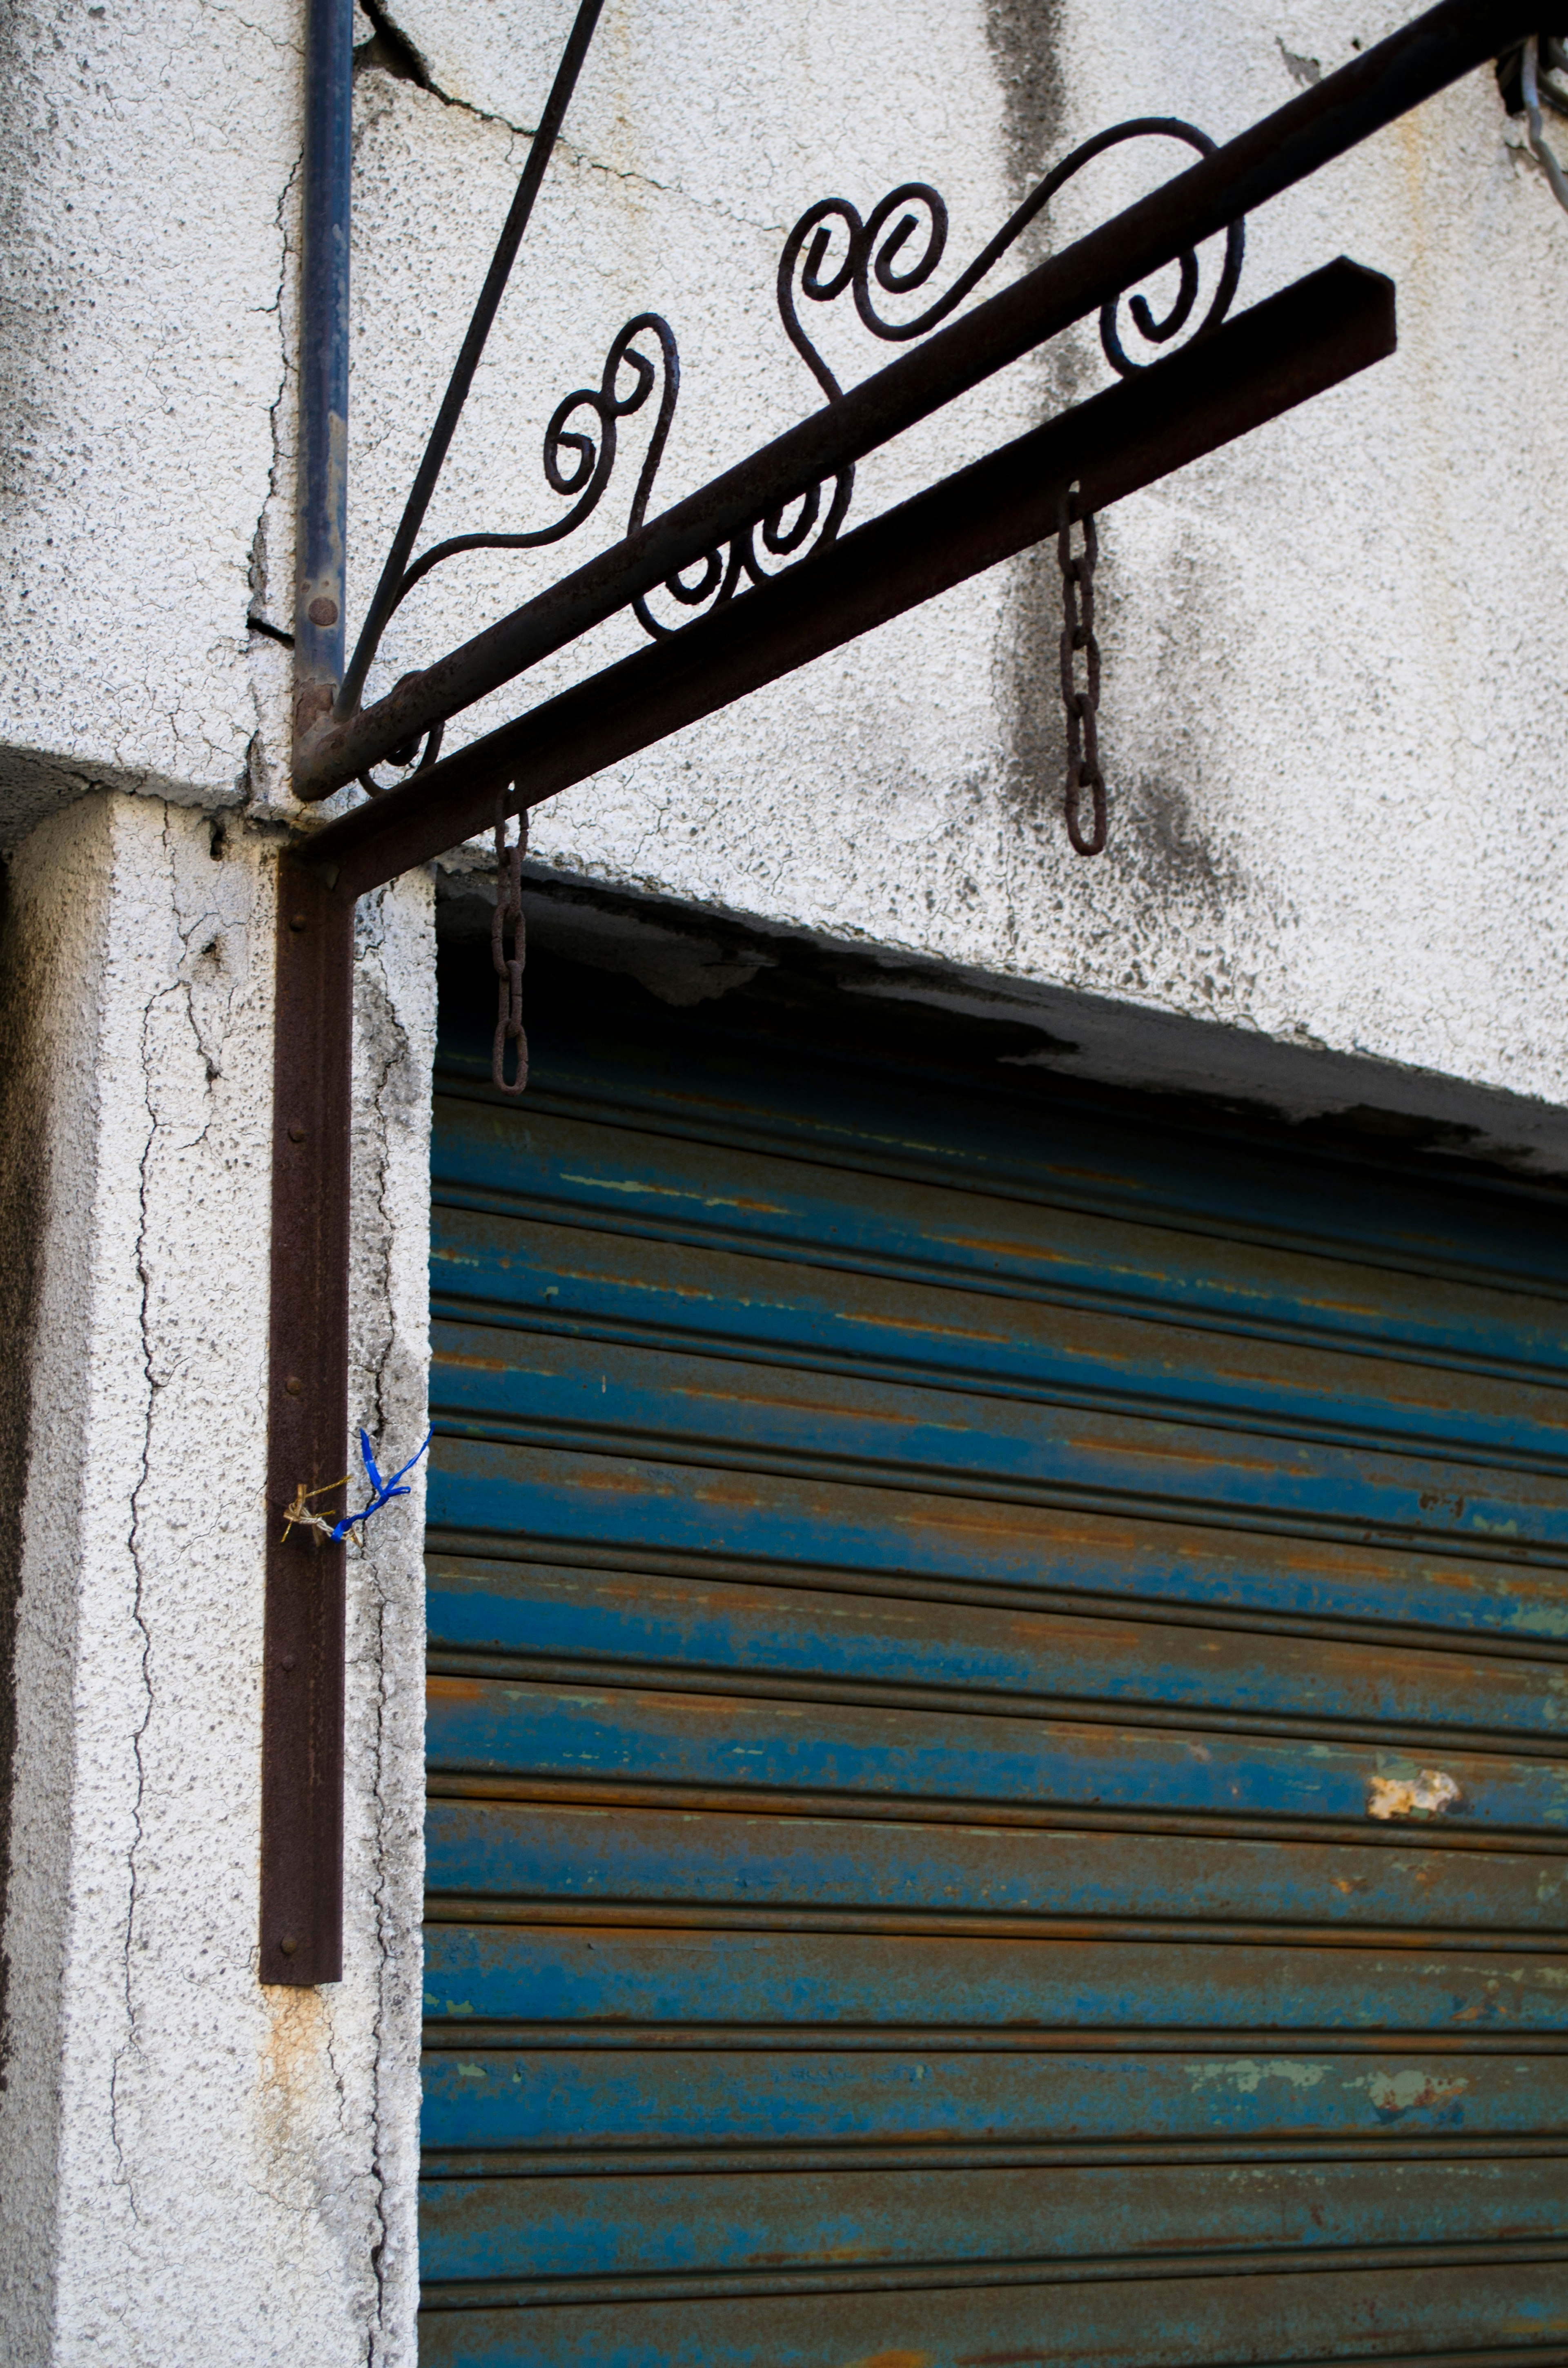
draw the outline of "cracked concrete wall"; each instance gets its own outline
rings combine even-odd
[[[346,1975],[317,1993],[261,1987],[256,1975],[274,832],[230,826],[162,802],[102,792],[40,826],[14,861],[24,932],[56,965],[49,1156],[36,1424],[22,1516],[17,1762],[7,1950],[13,1995],[0,2138],[7,2166],[0,2351],[19,2364],[112,2361],[118,2368],[214,2368],[222,2361],[355,2362],[412,2360],[422,1780],[420,1492],[384,1512],[349,1564]],[[428,883],[422,876],[365,903],[358,951],[352,1406],[383,1452],[401,1462],[424,1433],[428,1106],[434,993]]]
[[[285,220],[300,140],[300,20],[295,0],[19,0],[0,16],[0,448],[5,452],[0,552],[0,794],[11,845],[48,811],[101,782],[210,806],[245,795],[256,719],[247,620],[255,540],[274,463],[272,410],[280,393]]]

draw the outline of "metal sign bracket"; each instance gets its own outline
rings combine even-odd
[[[795,427],[667,510],[647,517],[680,385],[675,335],[658,315],[639,313],[612,339],[598,384],[564,396],[545,432],[544,476],[566,508],[543,529],[462,535],[414,557],[418,533],[604,3],[583,0],[486,280],[352,658],[343,663],[350,0],[309,0],[296,628],[295,793],[320,802],[358,780],[372,794],[288,850],[279,865],[259,1978],[295,1985],[337,1980],[342,1971],[344,1551],[288,1510],[335,1483],[347,1433],[349,1106],[354,900],[482,829],[530,807],[1048,537],[1362,370],[1395,347],[1392,283],[1342,258],[1232,319],[1246,214],[1535,30],[1520,8],[1456,0],[1437,6],[1222,147],[1174,119],[1140,119],[1096,136],[1054,168],[966,269],[918,317],[888,320],[881,304],[928,284],[946,248],[947,210],[928,184],[895,188],[865,218],[841,199],[810,208],[786,241],[778,275],[782,325],[826,399]],[[360,698],[388,620],[419,580],[460,550],[553,543],[587,520],[610,485],[620,422],[652,404],[652,427],[623,538],[367,708]],[[859,459],[1077,321],[1096,313],[1117,383],[892,510],[845,532]],[[1198,160],[1135,205],[967,310],[958,309],[1066,179],[1108,148],[1132,138],[1181,142]],[[451,717],[628,609],[648,631],[650,644],[449,756],[440,738]],[[907,349],[855,387],[842,388],[804,325],[801,308],[849,294],[867,331]],[[1201,243],[1226,243],[1209,310],[1196,322]],[[1127,299],[1146,347],[1187,342],[1143,363],[1127,356],[1118,307]],[[1175,263],[1178,293],[1162,318],[1133,290]],[[389,763],[406,777],[384,791],[374,768]]]

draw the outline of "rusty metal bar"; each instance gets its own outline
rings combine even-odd
[[[259,1979],[303,1987],[341,1978],[344,1771],[345,1548],[302,1524],[286,1528],[286,1508],[312,1491],[317,1514],[341,1512],[340,1470],[347,1438],[348,1247],[353,900],[330,894],[317,871],[288,851],[279,858],[275,1039],[267,1533],[262,1742]]]
[[[668,639],[631,656],[321,830],[304,853],[347,899],[457,843],[493,818],[497,790],[521,775],[508,810],[533,805],[1054,532],[1062,492],[1076,479],[1085,508],[1101,509],[1390,354],[1395,346],[1393,283],[1342,258],[1243,314],[1219,331],[1032,431]]]
[[[341,1978],[345,1652],[344,1548],[283,1518],[301,1489],[319,1491],[335,1478],[347,1437],[348,1168],[353,905],[323,894],[321,880],[287,852],[279,856],[275,1005],[266,1568],[261,1768],[259,1980],[301,1987]],[[295,742],[328,714],[341,678],[344,655],[353,0],[307,0],[293,681]]]
[[[301,798],[320,799],[705,556],[774,507],[792,500],[1390,123],[1534,28],[1524,9],[1494,0],[1444,0],[1435,7],[1158,189],[911,350],[681,503],[349,720],[312,731],[299,750],[294,787]]]

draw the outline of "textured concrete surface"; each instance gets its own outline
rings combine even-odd
[[[282,393],[281,305],[285,233],[299,142],[299,16],[290,0],[237,8],[217,0],[131,0],[110,8],[84,0],[25,0],[0,17],[0,255],[6,324],[0,378],[6,495],[0,560],[0,795],[6,800],[9,844],[52,805],[99,781],[143,788],[189,803],[233,803],[245,792],[256,712],[247,664],[246,614],[257,527],[274,462],[273,413]]]
[[[260,1987],[256,1974],[270,1042],[271,843],[149,799],[97,795],[42,826],[14,865],[36,942],[89,990],[59,998],[62,1059],[51,1125],[40,1384],[25,1501],[18,1660],[22,1713],[7,1949],[12,1976],[11,2059],[1,2110],[8,2195],[0,2351],[16,2362],[357,2362],[410,2357],[421,1853],[421,1491],[386,1511],[350,1564],[346,1977],[319,1993]],[[400,1463],[424,1431],[428,1093],[433,994],[427,884],[420,879],[366,905],[358,955],[352,1406],[383,1452]]]

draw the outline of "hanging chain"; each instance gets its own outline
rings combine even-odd
[[[502,1093],[517,1097],[526,1089],[528,1073],[528,1048],[522,1020],[522,975],[526,960],[526,928],[521,896],[521,865],[528,840],[528,809],[519,812],[517,840],[509,846],[506,840],[506,790],[497,799],[494,830],[496,900],[492,930],[493,961],[497,979],[497,1019],[493,1046],[492,1081]],[[510,1083],[506,1076],[507,1042],[516,1045],[516,1076]],[[506,930],[511,929],[511,953],[506,949]]]
[[[1094,514],[1082,515],[1083,550],[1076,558],[1072,552],[1072,528],[1078,487],[1064,490],[1059,512],[1058,557],[1062,582],[1063,623],[1061,640],[1061,683],[1066,721],[1067,752],[1064,806],[1069,838],[1075,852],[1085,857],[1099,854],[1107,844],[1108,820],[1106,788],[1098,757],[1097,726],[1101,657],[1094,629],[1094,571],[1098,551]],[[1085,836],[1080,819],[1080,795],[1086,787],[1092,799],[1093,824]],[[1080,689],[1075,677],[1074,654],[1085,653],[1085,682]]]

